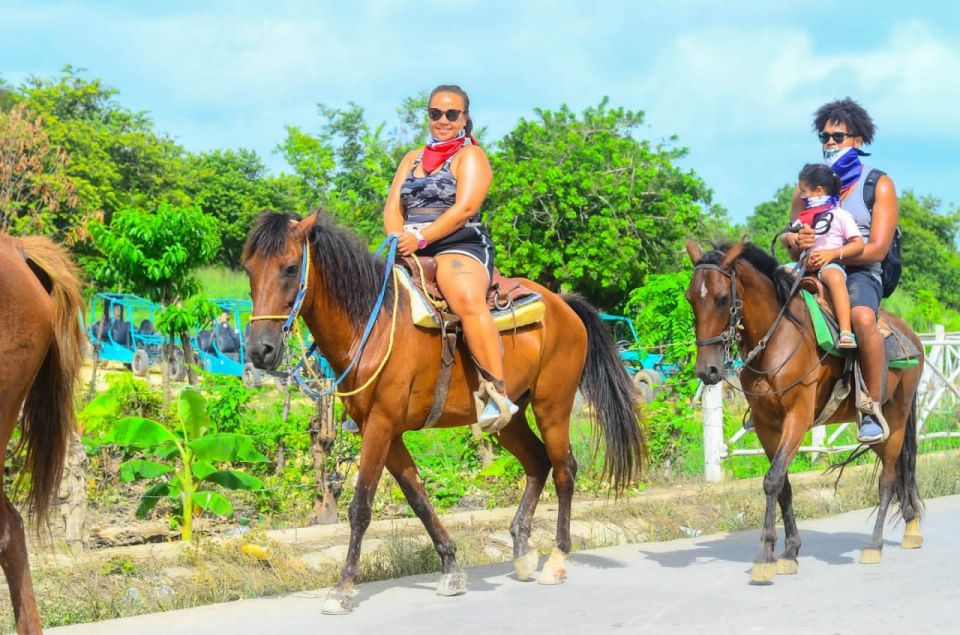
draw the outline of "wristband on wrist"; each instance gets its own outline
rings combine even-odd
[[[417,238],[417,248],[421,249],[425,248],[428,244],[428,242],[419,229],[416,229],[411,232]]]

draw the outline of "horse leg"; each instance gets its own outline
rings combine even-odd
[[[42,633],[42,627],[31,578],[27,553],[23,522],[20,515],[4,494],[0,491],[0,562],[8,584],[16,622],[18,634]]]
[[[861,552],[860,564],[879,564],[882,560],[883,536],[883,530],[889,505],[892,500],[897,482],[898,459],[904,447],[906,413],[898,411],[890,412],[893,408],[888,408],[885,417],[890,427],[890,437],[884,442],[876,445],[872,448],[880,457],[882,465],[879,481],[879,501],[874,528],[867,545]],[[902,400],[902,390],[898,392]],[[896,398],[894,402],[900,401]]]
[[[801,443],[806,429],[804,422],[811,419],[789,411],[784,421],[781,435],[771,431],[759,420],[755,420],[756,429],[761,442],[771,462],[763,483],[766,500],[766,510],[764,520],[764,527],[761,533],[761,545],[755,558],[751,573],[751,584],[771,584],[777,570],[777,563],[774,553],[776,542],[776,510],[787,481],[787,470]],[[784,501],[789,501],[792,507],[792,491],[784,496]],[[799,549],[799,536],[797,536],[797,549]],[[784,568],[788,570],[790,565],[785,563]]]
[[[362,538],[371,521],[371,507],[378,483],[381,477],[391,443],[389,423],[384,421],[374,421],[369,418],[365,425],[361,448],[356,490],[349,509],[349,519],[351,530],[346,560],[337,584],[330,592],[322,607],[322,612],[326,614],[346,614],[352,610],[352,602],[356,594],[355,583],[359,575],[359,568]]]
[[[544,445],[531,430],[524,415],[525,403],[507,426],[501,431],[498,437],[501,445],[514,455],[522,465],[526,476],[526,481],[520,504],[511,524],[510,530],[514,545],[513,553],[515,570],[517,578],[522,581],[530,580],[536,571],[538,563],[538,555],[536,549],[531,549],[529,542],[532,531],[532,523],[537,505],[550,469],[550,463]]]
[[[466,592],[466,572],[461,568],[456,559],[456,545],[442,525],[431,504],[415,464],[401,436],[397,436],[392,442],[387,460],[387,468],[396,480],[412,508],[425,527],[433,542],[442,564],[442,575],[436,594],[443,596],[454,596]]]
[[[570,525],[575,478],[577,465],[572,453],[570,444],[569,425],[571,401],[563,412],[562,405],[551,404],[548,408],[534,406],[535,411],[546,449],[552,467],[554,483],[558,498],[558,514],[555,544],[550,557],[544,565],[538,580],[539,584],[561,584],[566,578],[566,561],[571,549]]]
[[[797,558],[801,545],[801,541],[795,519],[793,507],[792,489],[788,475],[785,474],[783,486],[778,500],[783,518],[785,535],[784,550],[777,560],[776,574],[781,575],[791,575],[798,573],[798,563]]]

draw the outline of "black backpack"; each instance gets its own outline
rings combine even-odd
[[[894,292],[899,282],[902,271],[902,235],[899,225],[895,230],[889,249],[881,264],[882,297],[887,298]],[[866,208],[872,214],[873,206],[875,202],[875,193],[877,181],[886,174],[882,170],[872,169],[868,174],[863,189],[863,197]]]

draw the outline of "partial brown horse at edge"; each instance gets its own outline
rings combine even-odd
[[[40,237],[14,238],[0,234],[0,359],[5,360],[0,367],[0,446],[5,452],[15,426],[20,423],[28,487],[27,502],[30,515],[37,527],[44,525],[51,498],[57,494],[69,437],[75,425],[74,391],[82,357],[83,336],[79,319],[82,302],[79,280],[74,266],[58,246],[48,239]],[[22,518],[4,492],[0,489],[0,560],[9,588],[19,633],[39,633],[42,629],[30,573]]]
[[[538,565],[538,554],[529,544],[535,508],[551,468],[559,502],[555,548],[537,581],[557,585],[565,579],[565,559],[571,548],[570,519],[576,464],[570,448],[569,423],[578,385],[593,406],[605,450],[605,472],[618,492],[639,474],[644,449],[633,388],[619,360],[612,339],[593,308],[577,296],[559,296],[533,282],[523,283],[543,295],[546,310],[542,323],[502,334],[508,394],[521,409],[499,435],[499,442],[520,460],[526,475],[526,486],[511,529],[518,578],[531,579]],[[362,442],[356,492],[349,510],[351,533],[347,558],[339,581],[322,607],[325,613],[349,613],[359,572],[360,544],[371,519],[371,504],[385,465],[395,478],[432,539],[441,560],[442,575],[437,594],[456,595],[465,591],[465,573],[456,561],[456,547],[435,513],[402,434],[422,428],[433,402],[440,361],[440,331],[425,330],[411,323],[409,298],[401,290],[393,348],[382,372],[368,389],[343,400],[348,413],[361,426]],[[372,258],[365,246],[336,226],[320,212],[302,219],[276,212],[264,212],[251,232],[242,259],[250,280],[254,316],[285,315],[291,311],[298,288],[303,248],[310,248],[312,267],[307,276],[308,290],[300,312],[316,342],[338,376],[347,368],[385,276],[384,262]],[[472,393],[478,386],[477,372],[464,345],[457,349],[449,396],[438,427],[466,426],[478,420]],[[358,364],[340,387],[341,392],[359,387],[372,376],[389,349],[393,295],[392,289]],[[247,345],[253,362],[260,368],[273,369],[279,364],[284,346],[281,319],[252,321]],[[543,441],[532,432],[524,413],[530,405]]]
[[[742,302],[742,330],[733,324],[733,332],[739,332],[741,356],[753,350],[771,327],[785,304],[789,309],[772,334],[766,347],[739,374],[751,410],[756,432],[771,464],[763,482],[767,503],[760,548],[752,567],[751,582],[759,584],[770,583],[776,574],[797,574],[797,558],[801,543],[794,517],[792,495],[787,469],[843,371],[843,361],[819,350],[806,307],[798,296],[787,297],[795,279],[774,258],[756,246],[743,240],[704,255],[694,241],[687,242],[687,251],[696,268],[686,295],[693,309],[698,346],[696,372],[706,385],[721,382],[726,347],[719,336],[730,328],[737,302]],[[922,504],[916,481],[916,397],[924,364],[922,358],[917,366],[888,370],[883,411],[891,433],[886,441],[870,446],[882,462],[879,483],[879,504],[873,533],[861,555],[862,564],[880,563],[883,543],[883,529],[889,503],[896,496],[905,526],[902,548],[920,548],[923,538],[918,525]],[[856,421],[855,388],[827,423]],[[776,540],[775,515],[778,501],[784,518],[785,550],[777,559],[774,555]],[[924,349],[917,335],[901,320],[881,310],[882,318],[908,336],[920,352]]]

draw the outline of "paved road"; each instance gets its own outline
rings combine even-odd
[[[881,565],[859,565],[856,560],[872,526],[869,511],[852,512],[831,518],[801,523],[802,547],[799,576],[778,577],[773,586],[748,586],[748,570],[759,539],[757,531],[607,548],[572,555],[567,584],[551,587],[515,581],[508,564],[471,568],[468,594],[451,599],[434,596],[435,576],[419,576],[362,585],[355,612],[348,616],[320,615],[321,592],[300,593],[280,598],[251,600],[50,630],[58,635],[149,635],[303,633],[373,633],[380,629],[390,635],[436,633],[678,633],[808,633],[813,634],[960,633],[960,595],[957,572],[960,561],[960,496],[929,500],[924,527],[927,542],[922,550],[904,551],[898,547],[902,524],[891,529]]]

